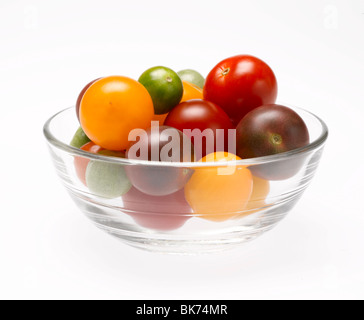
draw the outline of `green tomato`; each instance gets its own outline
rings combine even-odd
[[[80,148],[91,141],[86,135],[83,130],[82,127],[79,127],[79,128],[76,132],[70,144],[71,146],[76,148]]]
[[[111,199],[117,198],[127,193],[131,189],[132,185],[129,180],[125,172],[124,166],[120,164],[114,163],[110,163],[102,161],[95,160],[89,162],[86,172],[86,182],[87,186],[91,192],[98,196],[106,198]]]
[[[183,84],[180,78],[177,73],[170,69],[165,67],[154,67],[146,71],[140,76],[139,81],[147,90],[152,98],[155,112],[155,114],[160,115],[165,114],[172,110],[176,106],[180,103],[183,95]]]
[[[194,70],[188,69],[180,71],[179,70],[178,74],[181,79],[181,80],[186,81],[190,83],[194,84],[199,87],[203,89],[205,82],[205,78],[198,72]]]

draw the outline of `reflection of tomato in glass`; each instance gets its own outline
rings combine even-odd
[[[158,197],[147,195],[134,188],[132,188],[129,192],[122,197],[124,205],[125,212],[133,218],[140,226],[155,230],[166,231],[178,229],[184,225],[187,220],[191,218],[192,210],[185,199],[184,192],[183,190],[167,196]]]
[[[88,164],[90,160],[86,158],[79,156],[74,157],[74,162],[76,173],[81,182],[85,185],[86,185],[86,172]],[[104,150],[104,149],[92,142],[90,142],[81,147],[81,150],[96,154],[100,151]]]

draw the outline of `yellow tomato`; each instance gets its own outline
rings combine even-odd
[[[92,84],[85,93],[82,99],[80,109],[80,119],[81,125],[86,135],[96,144],[108,150],[124,150],[128,148],[129,144],[128,138],[131,130],[136,129],[146,129],[150,127],[154,112],[153,102],[148,92],[141,83],[129,78],[120,76],[114,76],[101,79]]]
[[[211,167],[196,168],[195,172],[185,188],[185,193],[186,199],[192,208],[195,214],[200,217],[212,221],[224,221],[238,216],[246,207],[252,193],[253,183],[251,172],[245,166],[237,166],[234,161],[242,159],[234,155],[224,152],[212,153],[199,161],[202,162],[231,161],[231,166],[223,167],[219,166]]]

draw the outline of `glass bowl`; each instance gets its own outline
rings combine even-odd
[[[311,181],[318,166],[328,135],[328,129],[325,123],[315,115],[302,109],[291,107],[304,119],[310,134],[310,144],[305,147],[281,154],[233,162],[185,163],[152,162],[126,159],[91,153],[69,146],[70,142],[79,125],[74,108],[68,108],[58,113],[45,123],[44,132],[57,173],[75,203],[97,227],[120,239],[125,243],[137,248],[155,252],[178,254],[194,254],[221,251],[241,245],[256,238],[271,229],[281,221],[299,200]],[[246,175],[249,170],[253,175],[253,195],[249,194],[249,200],[246,192],[247,184]],[[85,178],[87,170],[91,170],[95,177],[92,185],[86,186],[87,182]],[[130,183],[130,175],[135,186]]]

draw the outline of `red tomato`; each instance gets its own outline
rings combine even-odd
[[[165,121],[165,125],[176,128],[185,133],[190,138],[195,147],[195,155],[198,160],[210,153],[221,151],[228,151],[228,129],[234,129],[233,125],[228,116],[221,108],[212,102],[201,100],[190,100],[180,104],[171,111]],[[207,150],[207,139],[199,139],[192,133],[183,130],[191,130],[198,129],[202,132],[207,129],[211,129],[213,137],[212,136],[214,145],[212,150]],[[219,146],[217,143],[218,138],[217,131],[219,129],[224,129],[223,134],[224,146]]]
[[[74,162],[76,173],[81,182],[85,185],[86,185],[86,171],[88,164],[90,160],[89,159],[77,156],[76,158],[75,156]],[[100,151],[104,150],[104,149],[92,142],[90,142],[81,147],[81,151],[82,150],[92,153],[97,153]]]
[[[263,61],[255,57],[247,55],[241,55],[229,58],[221,62],[211,71],[207,77],[204,89],[204,99],[214,102],[222,108],[229,116],[235,127],[245,115],[252,110],[262,105],[275,103],[278,91],[276,78],[271,68]]]
[[[185,198],[184,194],[184,190],[177,192],[167,196],[158,197],[145,194],[134,188],[132,188],[129,192],[122,197],[126,213],[132,217],[138,224],[146,228],[163,231],[174,230],[183,226],[187,220],[191,218],[192,210]]]

